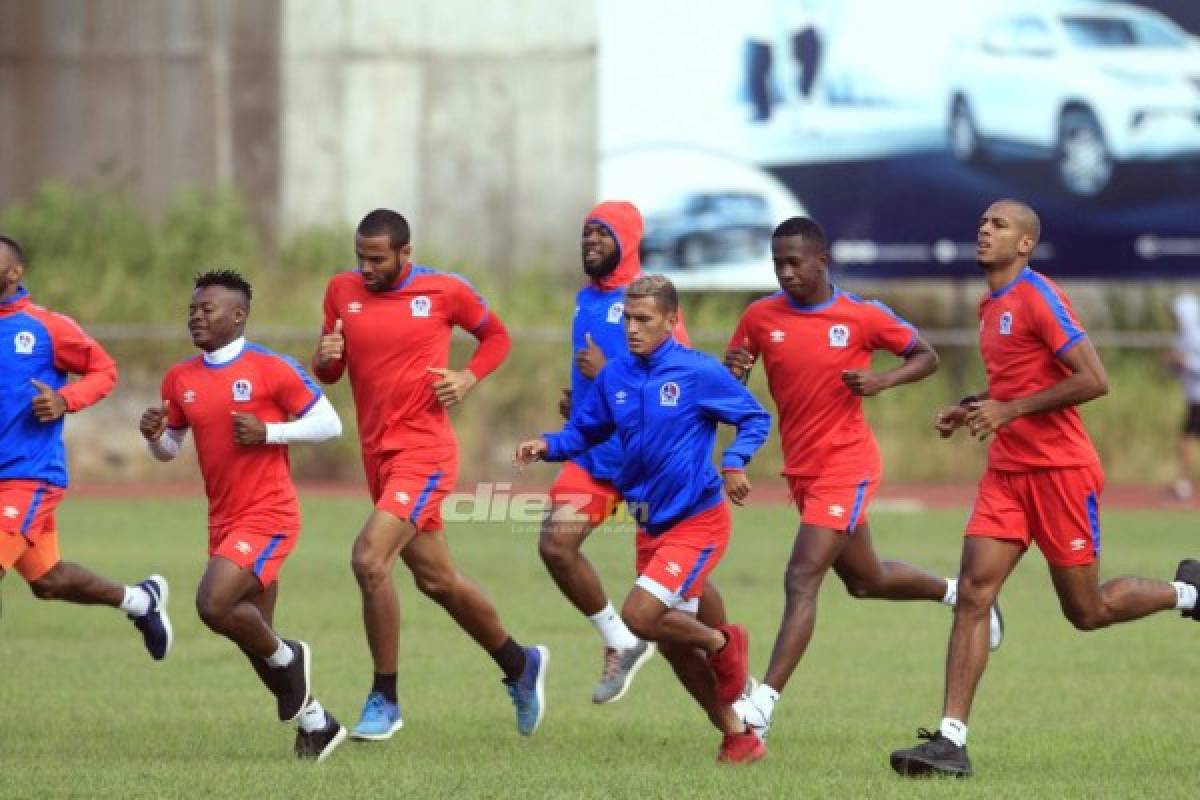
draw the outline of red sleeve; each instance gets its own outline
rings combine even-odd
[[[322,396],[322,392],[298,362],[288,356],[279,355],[271,359],[272,396],[282,409],[295,418],[301,417],[311,409]]]
[[[878,301],[869,301],[864,305],[868,334],[868,346],[872,351],[881,349],[886,350],[897,356],[906,356],[912,349],[918,338],[918,331],[913,325],[897,315],[886,305]]]
[[[489,313],[485,321],[471,332],[479,339],[478,347],[467,365],[468,369],[480,380],[499,367],[511,350],[511,339],[501,319],[494,313]]]
[[[327,384],[336,383],[341,377],[345,368],[345,359],[333,361],[322,367],[318,365],[316,352],[311,363],[313,372],[320,381]],[[323,321],[321,333],[322,336],[331,332],[339,318],[334,295],[334,284],[332,280],[327,287],[323,303]]]
[[[107,395],[115,386],[117,379],[116,364],[100,345],[72,320],[63,315],[52,312],[41,320],[46,326],[52,340],[55,368],[81,376],[78,380],[62,387],[58,392],[63,398],[68,411],[75,412],[92,405]]]
[[[478,330],[489,318],[489,310],[487,304],[474,288],[463,277],[456,275],[448,275],[452,287],[448,294],[452,305],[450,317],[452,323],[474,334],[478,334]]]
[[[726,351],[740,348],[749,351],[756,359],[760,354],[760,346],[754,334],[754,326],[751,319],[752,307],[744,312],[729,341]]]
[[[189,427],[183,408],[177,389],[177,369],[173,368],[163,378],[160,391],[162,399],[168,403],[166,426],[173,429],[183,429]]]

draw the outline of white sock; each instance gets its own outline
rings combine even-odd
[[[290,665],[295,655],[291,648],[283,641],[279,640],[278,648],[273,654],[266,659],[268,665],[274,668],[283,668]]]
[[[638,645],[639,641],[628,629],[621,618],[615,611],[609,602],[602,611],[588,617],[603,639],[607,647],[621,650],[630,649]]]
[[[310,733],[318,731],[324,728],[327,724],[327,720],[325,711],[319,702],[314,698],[310,702],[303,710],[300,714],[297,721],[299,729],[305,733]]]
[[[1181,610],[1191,610],[1196,607],[1198,596],[1197,588],[1189,583],[1177,581],[1170,583],[1177,593],[1177,603],[1175,608]]]
[[[119,606],[121,610],[136,617],[141,617],[149,612],[153,599],[145,589],[138,587],[125,586],[124,597]]]
[[[957,599],[957,578],[946,578],[946,582],[947,586],[945,594],[941,602],[952,607],[956,605]]]
[[[761,710],[768,719],[772,716],[774,707],[780,696],[778,692],[768,685],[764,683],[760,683],[754,690],[751,695],[751,701],[754,706]]]
[[[960,747],[966,746],[967,732],[967,726],[964,722],[952,718],[944,717],[941,721],[939,728],[941,735]]]

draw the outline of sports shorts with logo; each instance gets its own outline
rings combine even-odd
[[[714,506],[682,521],[659,535],[653,536],[640,528],[636,537],[636,585],[652,594],[668,607],[693,612],[697,610],[706,578],[719,563],[727,547],[732,527],[729,505],[723,499]]]
[[[801,515],[802,524],[853,533],[859,524],[867,522],[867,509],[879,486],[881,467],[877,450],[872,441],[869,446],[862,444],[835,447],[829,452],[820,474],[808,476],[786,475],[791,497]]]
[[[0,484],[0,572],[14,568],[27,581],[32,581],[42,577],[60,561],[55,514],[55,509],[66,493],[63,489],[41,481],[19,480],[2,480]]]
[[[1031,541],[1036,543],[1049,564],[1060,567],[1087,565],[1093,563],[1100,554],[1101,538],[1099,514],[1099,499],[1104,487],[1104,473],[1098,462],[1087,466],[1028,470],[1019,472],[988,469],[981,479],[974,508],[966,527],[966,535],[1014,541],[1027,550]]]
[[[413,523],[418,531],[440,531],[444,528],[441,510],[442,501],[455,487],[458,475],[457,453],[451,449],[430,457],[426,454],[413,451],[393,451],[363,456],[369,490],[376,509]]]
[[[220,556],[255,574],[264,589],[276,581],[284,562],[295,546],[299,537],[299,527],[271,532],[264,532],[260,526],[248,524],[225,527],[210,527],[208,552],[209,557]]]
[[[553,506],[567,506],[572,510],[572,514],[582,519],[586,518],[588,525],[594,527],[601,524],[614,513],[622,500],[620,493],[611,482],[598,480],[582,467],[570,461],[563,463],[557,478],[548,492]]]

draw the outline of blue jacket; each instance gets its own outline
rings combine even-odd
[[[579,290],[576,300],[576,310],[572,327],[572,353],[587,347],[585,335],[590,333],[592,340],[603,353],[607,363],[628,355],[628,349],[623,321],[624,286],[606,290],[593,284]],[[605,441],[571,459],[597,480],[613,481],[623,460],[620,441],[616,436]],[[584,376],[572,358],[571,367],[571,391],[572,405],[571,422],[578,419],[578,409],[591,394],[595,380]]]
[[[560,461],[574,457],[611,437],[619,441],[623,457],[613,481],[645,530],[655,536],[722,501],[723,483],[711,460],[718,422],[737,426],[737,436],[722,455],[722,468],[742,469],[766,439],[770,428],[770,415],[718,360],[668,339],[647,357],[628,355],[609,361],[597,376],[592,390],[559,434],[547,434],[547,461]]]

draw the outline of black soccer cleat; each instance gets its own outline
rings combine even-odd
[[[1198,593],[1200,593],[1200,561],[1193,559],[1185,559],[1179,563],[1174,580],[1187,583],[1197,588]],[[1181,610],[1181,616],[1188,617],[1200,621],[1200,602],[1190,610]]]
[[[284,639],[284,643],[293,651],[294,656],[291,663],[286,667],[276,669],[277,679],[274,689],[276,694],[279,720],[286,722],[295,720],[308,702],[311,683],[311,654],[308,645],[304,642]]]
[[[972,775],[972,769],[965,746],[959,747],[938,732],[932,733],[922,727],[918,732],[918,738],[927,740],[912,748],[893,752],[890,757],[891,766],[900,775],[910,777],[930,777],[934,776],[966,778]]]
[[[330,712],[326,711],[326,725],[320,730],[308,733],[301,730],[297,731],[294,748],[296,757],[302,760],[312,760],[319,763],[328,757],[347,737],[347,731]]]
[[[165,578],[159,575],[152,575],[136,585],[148,594],[151,600],[148,612],[141,616],[127,615],[135,627],[142,635],[145,647],[154,660],[162,661],[170,651],[173,641],[173,630],[167,611],[167,604],[169,593],[169,586]]]

